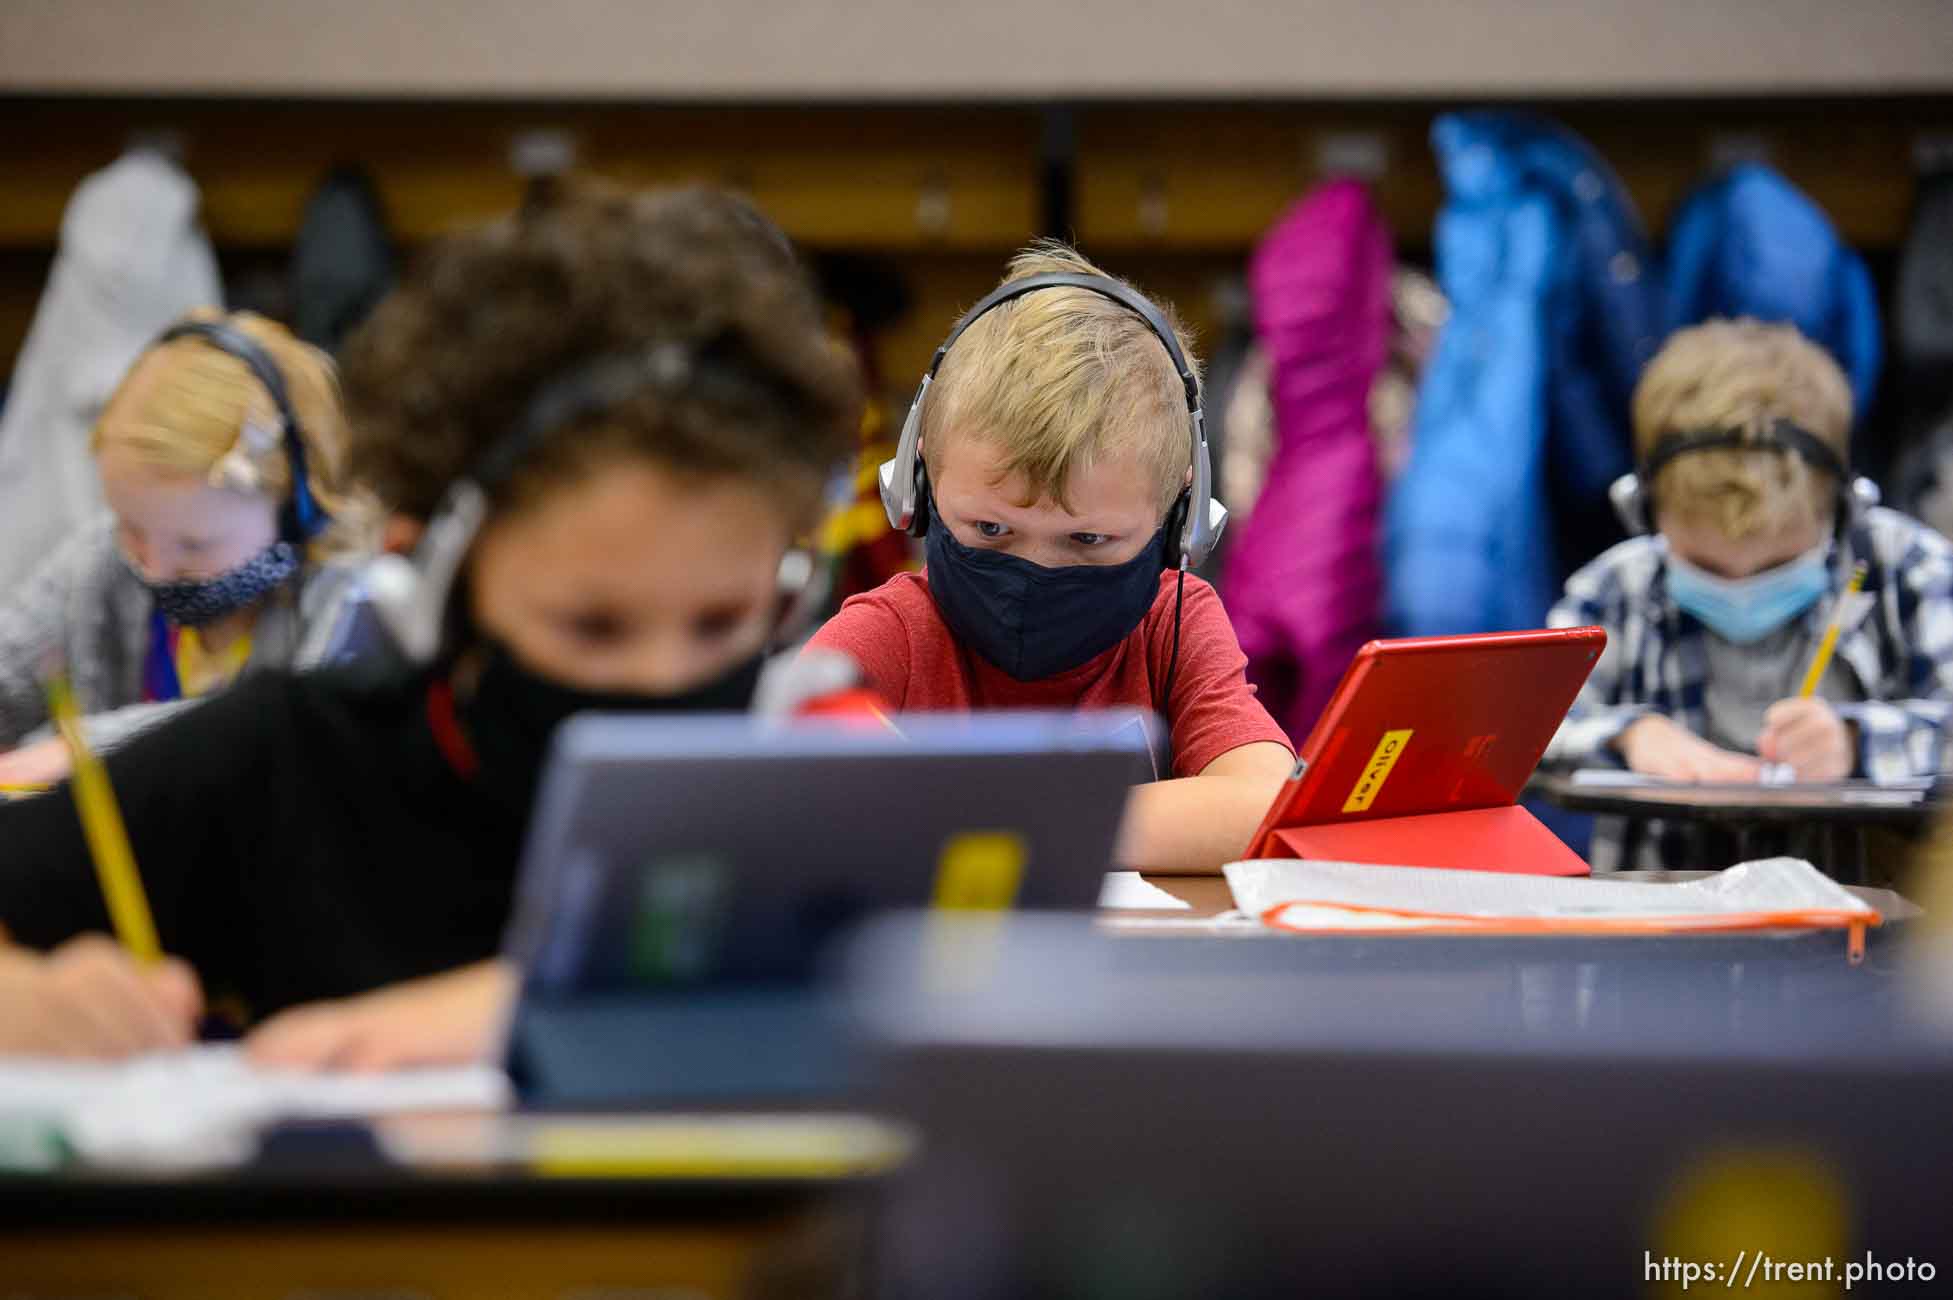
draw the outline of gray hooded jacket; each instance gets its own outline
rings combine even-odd
[[[0,750],[39,738],[49,719],[42,678],[48,661],[58,656],[68,673],[91,745],[106,749],[197,701],[143,702],[143,670],[150,632],[151,597],[119,556],[112,519],[104,518],[75,535],[0,603]],[[269,599],[255,626],[246,668],[310,668],[328,656],[329,634],[359,597],[358,566],[350,562],[307,566],[296,586],[288,584]]]

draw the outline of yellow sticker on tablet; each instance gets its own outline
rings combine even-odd
[[[1014,904],[1029,853],[1022,835],[1006,831],[967,831],[950,836],[939,854],[934,896],[934,911],[926,938],[924,983],[933,992],[967,994],[985,987],[995,978],[1005,915]]]
[[[1006,830],[956,833],[945,842],[939,857],[933,905],[942,909],[984,911],[1010,909],[1015,901],[1027,855],[1024,837]]]
[[[1342,808],[1344,814],[1362,812],[1370,808],[1414,734],[1412,729],[1386,731]]]

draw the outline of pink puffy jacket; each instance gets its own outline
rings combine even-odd
[[[1232,543],[1224,576],[1224,598],[1264,704],[1299,745],[1303,742],[1356,649],[1378,632],[1383,583],[1377,542],[1382,490],[1368,419],[1368,396],[1390,346],[1391,235],[1361,183],[1338,181],[1323,185],[1293,207],[1262,240],[1251,261],[1250,278],[1257,332],[1269,358],[1277,441],[1261,493]]]

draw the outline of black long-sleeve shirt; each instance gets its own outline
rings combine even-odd
[[[426,676],[379,684],[340,672],[257,675],[134,740],[106,760],[164,948],[194,965],[213,997],[236,996],[255,1018],[304,1001],[345,995],[487,958],[496,952],[509,911],[528,810],[502,801],[460,776],[437,739]],[[0,918],[19,942],[42,948],[110,924],[72,798],[65,785],[46,795],[0,805]]]

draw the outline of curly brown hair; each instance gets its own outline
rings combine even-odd
[[[518,508],[538,493],[626,456],[647,456],[675,474],[748,479],[775,493],[795,530],[814,521],[824,479],[854,448],[863,393],[852,357],[826,332],[820,302],[782,234],[747,201],[706,186],[636,193],[583,180],[563,186],[513,216],[442,241],[347,342],[339,365],[352,429],[351,468],[388,509],[417,519],[430,518],[449,483],[469,471],[523,419],[537,393],[594,358],[633,354],[683,358],[671,382],[647,385],[612,407],[556,430],[521,457],[520,469],[496,490],[495,508]]]

